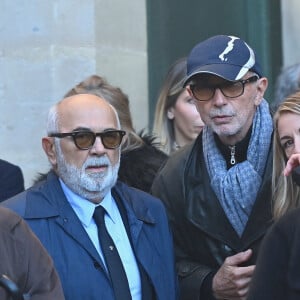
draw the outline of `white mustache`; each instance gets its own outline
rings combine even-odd
[[[209,117],[212,118],[220,116],[230,116],[230,117],[235,115],[235,112],[227,110],[212,110],[211,112],[210,110]]]
[[[84,169],[90,166],[95,166],[106,165],[111,166],[110,160],[109,160],[107,156],[103,156],[101,157],[91,157],[86,160],[83,166],[83,170]]]

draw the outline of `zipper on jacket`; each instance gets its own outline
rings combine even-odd
[[[235,146],[229,146],[231,152],[230,156],[231,154],[230,163],[231,165],[235,165],[236,164],[235,153]]]

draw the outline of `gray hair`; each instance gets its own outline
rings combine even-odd
[[[57,110],[58,105],[56,104],[52,106],[49,111],[48,114],[46,126],[47,135],[57,132],[59,130],[58,117],[58,108]]]

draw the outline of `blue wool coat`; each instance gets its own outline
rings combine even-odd
[[[68,202],[62,190],[56,175],[51,172],[45,181],[18,195],[1,204],[13,210],[24,218],[41,241],[52,257],[61,280],[66,300],[114,300],[112,288],[99,255],[77,216]],[[144,268],[152,283],[156,294],[156,299],[163,300],[172,300],[177,298],[177,282],[175,273],[172,240],[165,210],[161,201],[141,191],[129,187],[119,181],[113,189],[124,204],[127,214],[134,251],[137,259]]]

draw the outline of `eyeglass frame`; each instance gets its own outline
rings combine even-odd
[[[101,132],[95,132],[88,130],[77,130],[72,132],[62,133],[52,133],[48,134],[48,137],[64,138],[65,137],[72,137],[74,143],[76,147],[80,150],[88,150],[92,148],[95,143],[97,137],[99,136],[104,147],[104,148],[112,150],[115,149],[119,148],[122,143],[122,138],[126,135],[126,131],[115,129],[117,130],[108,130]],[[104,141],[103,140],[103,136],[108,133],[112,133],[110,132],[118,132],[120,135],[120,143],[115,147],[108,147],[106,146]],[[79,134],[83,134],[85,133],[92,134],[93,136],[93,141],[89,147],[81,147],[77,144],[76,140],[76,136]]]
[[[196,101],[202,102],[206,102],[211,100],[214,96],[217,88],[218,89],[221,91],[222,95],[226,97],[227,98],[231,98],[231,99],[239,97],[244,94],[245,86],[247,83],[251,83],[255,82],[261,78],[256,74],[246,79],[242,79],[237,81],[231,82],[230,81],[222,84],[209,87],[206,88],[209,89],[213,89],[213,91],[211,97],[205,100],[201,100],[196,97],[193,90],[196,85],[195,83],[190,83],[187,87],[190,93]],[[235,96],[229,96],[225,95],[223,90],[222,89],[222,85],[223,87],[232,85],[237,83],[241,83],[242,85],[242,91],[239,95]]]

